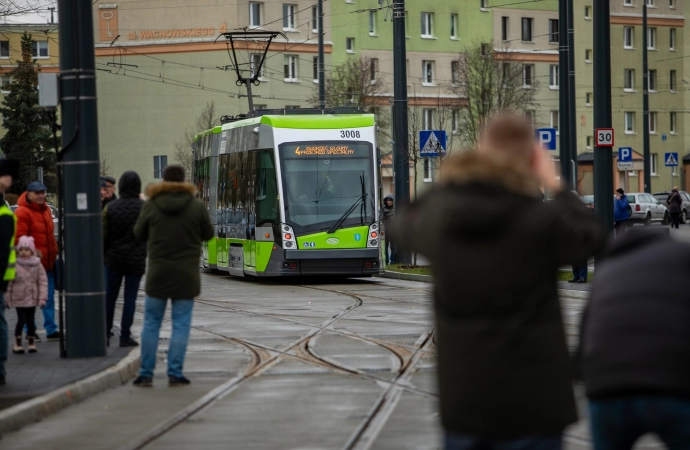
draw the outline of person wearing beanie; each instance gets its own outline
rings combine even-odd
[[[141,179],[135,171],[128,171],[121,175],[118,186],[121,197],[108,203],[103,210],[103,231],[106,275],[106,330],[108,343],[113,334],[112,330],[114,319],[115,304],[124,279],[124,304],[121,322],[120,347],[126,347],[138,346],[138,342],[132,337],[131,328],[134,317],[136,299],[141,279],[145,272],[146,260],[146,243],[138,241],[133,234],[133,229],[144,203],[140,198],[141,186]]]
[[[46,272],[41,263],[40,255],[35,246],[34,238],[27,236],[21,236],[18,241],[15,279],[10,282],[5,297],[8,307],[15,307],[17,312],[17,323],[15,329],[15,339],[13,353],[22,355],[25,351],[22,345],[22,328],[27,327],[28,352],[34,354],[37,350],[35,345],[36,335],[36,327],[34,319],[36,307],[45,308],[48,294],[48,282]]]
[[[616,191],[616,199],[614,203],[614,217],[616,236],[625,231],[629,224],[629,220],[631,213],[628,200],[623,189],[619,187]]]

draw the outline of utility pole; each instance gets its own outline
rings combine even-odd
[[[569,116],[568,127],[570,131],[569,135],[570,161],[570,168],[572,172],[572,182],[571,189],[577,191],[578,189],[578,178],[577,155],[578,151],[577,144],[577,129],[576,124],[577,120],[576,105],[576,90],[575,67],[574,34],[574,20],[573,1],[567,1],[567,19],[568,59],[568,63],[569,79],[567,87]]]
[[[326,108],[325,84],[324,61],[324,41],[323,18],[323,0],[318,0],[318,9],[317,13],[318,29],[318,77],[319,103],[321,110]]]
[[[643,1],[642,7],[643,9],[643,95],[643,151],[644,193],[651,193],[651,162],[649,121],[650,117],[649,110],[649,82],[648,55],[648,30],[647,7],[646,1]]]
[[[59,157],[64,176],[65,258],[66,262],[63,277],[66,300],[66,330],[67,358],[106,356],[104,271],[99,174],[98,124],[97,119],[96,87],[92,0],[58,0],[60,62],[60,94],[63,149]]]
[[[611,128],[612,123],[611,100],[611,79],[610,32],[610,2],[606,0],[592,2],[594,15],[593,32],[593,42],[597,43],[594,53],[594,128]],[[594,152],[594,189],[595,211],[607,230],[611,230],[614,224],[613,215],[613,166],[612,149],[608,147],[602,147],[596,146]]]
[[[406,55],[405,19],[405,9],[404,0],[394,0],[393,7],[393,29],[394,43],[393,47],[394,57],[394,113],[393,117],[394,127],[394,150],[393,154],[395,189],[395,203],[396,209],[405,208],[410,202],[410,197],[408,151],[408,125],[407,92]],[[411,253],[401,251],[396,253],[396,262],[403,264],[411,264]]]
[[[54,24],[54,17],[55,7],[49,7],[48,10],[49,10],[51,15],[50,24]]]
[[[570,133],[576,133],[576,129],[570,127],[570,119],[569,117],[571,110],[569,106],[569,59],[568,22],[567,17],[569,0],[559,0],[559,28],[558,32],[559,36],[559,81],[559,143],[559,155],[561,170],[561,178],[571,191],[573,188],[571,165]],[[554,84],[551,80],[549,84]]]

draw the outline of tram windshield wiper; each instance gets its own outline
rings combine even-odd
[[[335,232],[349,216],[356,208],[361,202],[365,200],[368,194],[364,193],[359,196],[357,200],[353,204],[340,218],[327,232],[327,234],[331,234]]]

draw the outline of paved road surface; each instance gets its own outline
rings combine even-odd
[[[203,293],[196,305],[185,373],[194,383],[188,387],[168,388],[165,376],[164,360],[171,324],[164,324],[155,385],[152,389],[136,388],[130,384],[104,392],[47,419],[3,438],[1,447],[16,449],[103,449],[132,448],[187,449],[427,449],[441,448],[441,434],[436,407],[434,326],[429,284],[382,279],[370,279],[300,284],[251,282],[208,272],[203,275]],[[584,300],[565,300],[564,315],[571,345],[576,343],[577,324]],[[569,430],[567,450],[591,449],[585,423]],[[134,330],[140,330],[142,315],[137,313]]]

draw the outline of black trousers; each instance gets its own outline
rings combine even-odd
[[[679,228],[681,214],[679,213],[670,213],[671,223],[671,228]]]
[[[21,337],[23,328],[26,324],[27,328],[27,336],[36,336],[36,327],[34,319],[36,307],[18,307],[16,308],[18,319],[15,329],[15,337]]]

